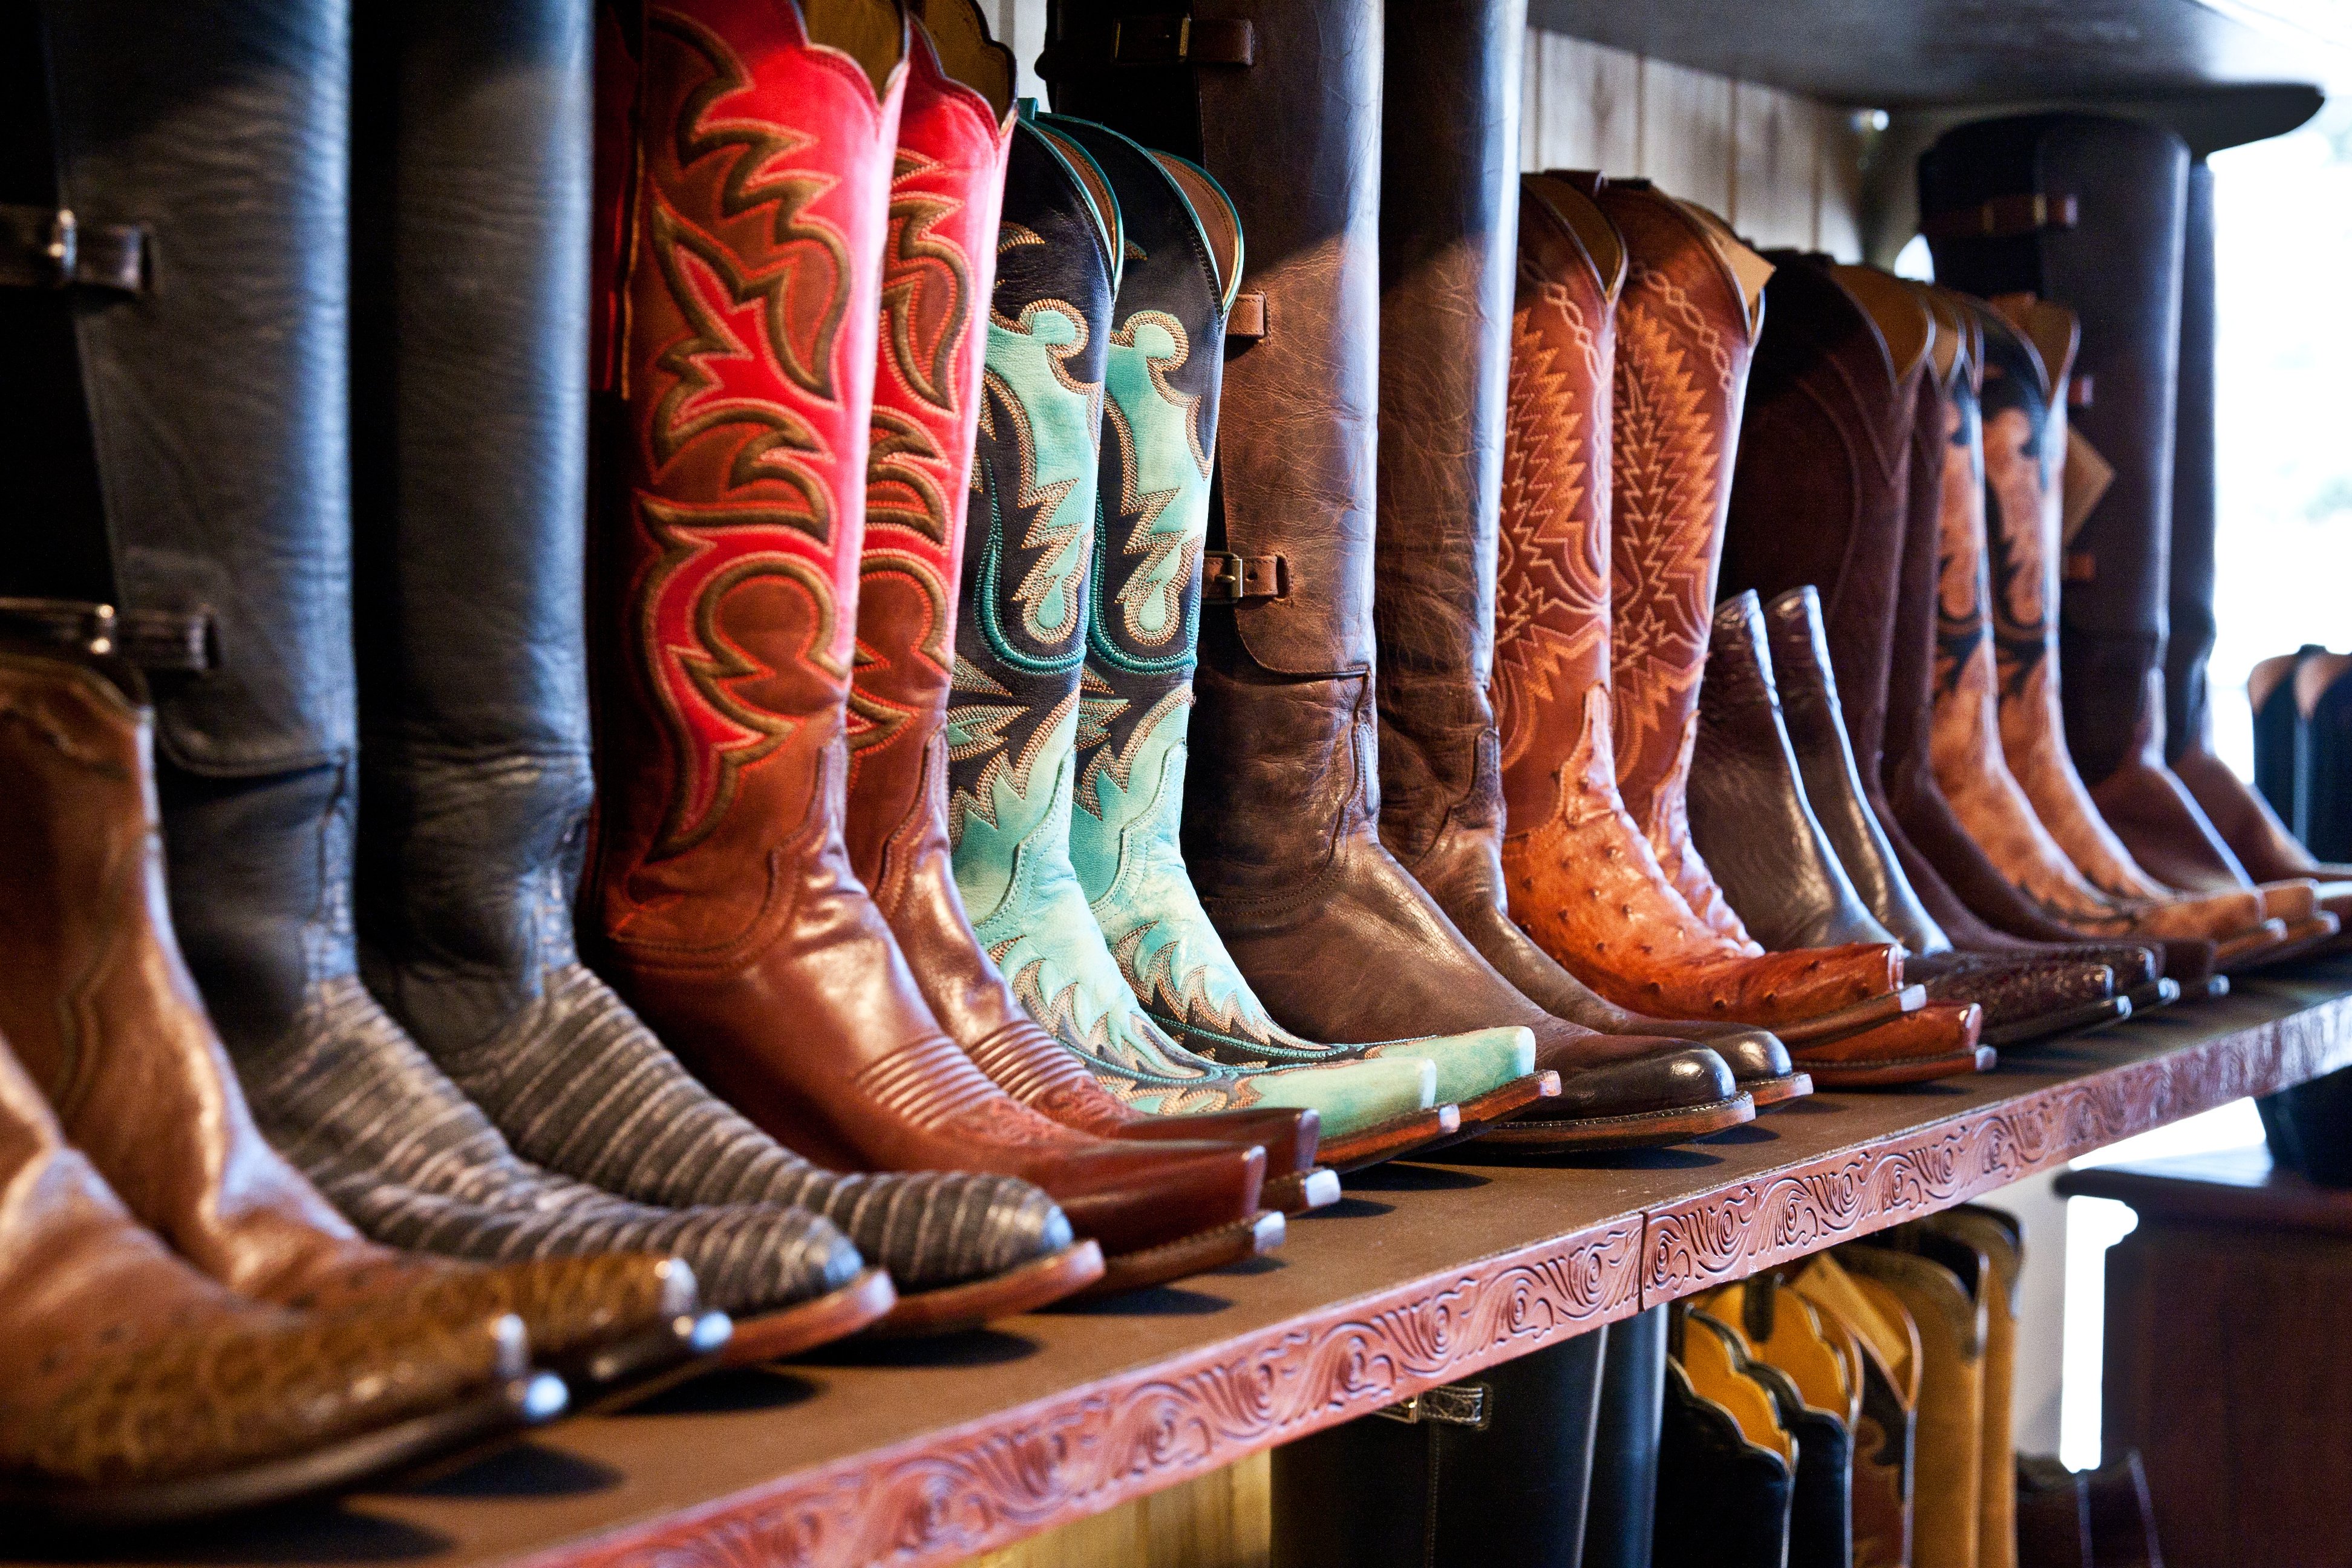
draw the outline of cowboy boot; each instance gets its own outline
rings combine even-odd
[[[362,573],[388,590],[360,603],[363,791],[358,907],[363,974],[392,1012],[527,1158],[641,1202],[675,1205],[766,1202],[823,1213],[912,1292],[967,1277],[937,1240],[992,1200],[984,1177],[834,1175],[784,1150],[699,1085],[573,952],[570,900],[592,789],[580,520],[584,495],[586,297],[569,256],[588,205],[588,14],[408,6],[360,35],[385,111],[357,118],[388,131],[383,148],[362,142],[362,216],[373,220],[358,280]],[[457,285],[501,253],[488,276],[533,280],[528,291]],[[1165,1200],[1130,1182],[1126,1209]],[[503,177],[514,187],[486,206],[482,193]]]
[[[1599,1375],[1591,1472],[1588,1490],[1580,1568],[1646,1568],[1651,1562],[1666,1349],[1667,1306],[1661,1304],[1608,1325]]]
[[[137,1223],[83,1154],[68,1145],[55,1114],[3,1041],[0,1045],[0,1188],[11,1194],[0,1224],[0,1501],[16,1530],[85,1531],[173,1522],[348,1487],[488,1443],[561,1412],[566,1392],[552,1374],[528,1373],[528,1337],[514,1316],[487,1313],[467,1323],[374,1311],[302,1315],[242,1298],[202,1274]]]
[[[2085,333],[2080,370],[2095,396],[2081,410],[2081,434],[2107,458],[2113,476],[2066,547],[2074,562],[2057,613],[2066,748],[2104,816],[2148,820],[2155,833],[2210,834],[2185,791],[2162,773],[2162,695],[2174,409],[2179,347],[2186,149],[2174,132],[2144,122],[2059,113],[1983,121],[1949,132],[1920,158],[1920,205],[1940,280],[1983,298],[2023,291],[2076,310]],[[2063,443],[2042,456],[2049,472],[2061,463]]]
[[[324,1288],[347,1270],[407,1288],[416,1271],[498,1289],[499,1273],[395,1267],[320,1203],[320,1192],[377,1241],[500,1261],[638,1251],[685,1258],[712,1305],[752,1316],[842,1293],[868,1318],[887,1295],[828,1222],[788,1210],[742,1207],[674,1213],[635,1205],[523,1163],[361,985],[349,913],[355,723],[350,626],[343,174],[350,65],[348,9],[328,5],[292,16],[122,27],[119,17],[66,6],[44,15],[62,202],[168,247],[174,261],[133,296],[74,312],[104,494],[89,521],[110,544],[109,610],[30,615],[17,627],[69,645],[99,638],[164,670],[154,714],[155,773],[128,769],[152,722],[118,677],[29,665],[21,679],[67,705],[116,772],[89,805],[118,839],[136,847],[161,796],[171,921],[204,997],[164,961],[163,868],[125,862],[147,879],[129,950],[143,963],[131,991],[140,1021],[122,1040],[124,1082],[153,1070],[148,1047],[163,1048],[190,1107],[215,1107],[236,1091],[218,1052],[224,1040],[256,1122],[313,1188],[273,1158],[262,1185],[286,1200],[214,1214],[211,1177],[170,1188],[171,1218],[113,1177],[146,1220],[237,1289],[276,1300]],[[552,1298],[522,1312],[537,1343],[580,1342],[565,1314],[595,1328],[593,1268],[549,1268]],[[217,1175],[236,1175],[266,1152],[241,1119],[198,1154]],[[613,1266],[649,1322],[668,1322],[657,1262],[632,1258]],[[187,93],[186,84],[219,77],[241,82],[238,93]],[[142,1117],[109,1121],[123,1137]]]
[[[1255,40],[1247,69],[1213,68],[1198,49],[1171,63],[1149,65],[1150,21],[1057,10],[1046,64],[1060,102],[1199,161],[1233,197],[1255,253],[1276,259],[1256,269],[1245,334],[1229,330],[1223,435],[1212,514],[1194,733],[1219,766],[1190,775],[1183,846],[1204,905],[1241,971],[1272,1014],[1305,1035],[1342,1039],[1518,1026],[1536,1035],[1538,1067],[1562,1070],[1563,1095],[1545,1106],[1546,1118],[1608,1119],[1621,1142],[1673,1142],[1754,1114],[1712,1052],[1635,1047],[1636,1060],[1606,1060],[1616,1048],[1538,1007],[1495,971],[1380,843],[1372,633],[1379,116],[1382,60],[1380,8],[1362,0],[1290,0],[1247,18],[1193,16],[1184,37],[1212,50],[1236,27]],[[1291,167],[1329,169],[1305,200]],[[1293,150],[1295,165],[1267,163],[1267,145]],[[1549,1142],[1550,1129],[1496,1135]]]
[[[1337,1179],[1313,1163],[1320,1123],[1313,1111],[1273,1108],[1193,1116],[1176,1123],[1136,1111],[1104,1089],[1024,1011],[972,932],[954,886],[946,831],[944,728],[956,584],[960,581],[985,319],[972,308],[983,270],[992,279],[995,226],[1002,201],[1013,63],[968,0],[934,0],[914,8],[929,49],[915,53],[899,140],[924,144],[894,175],[893,243],[886,252],[884,287],[895,326],[877,360],[877,416],[891,421],[868,465],[867,535],[860,563],[859,659],[853,671],[846,834],[852,866],[890,925],[936,1017],[993,1082],[1051,1119],[1099,1136],[1156,1142],[1180,1137],[1263,1148],[1267,1164],[1261,1202],[1294,1213],[1337,1199]],[[943,224],[955,237],[947,250],[935,241]]]
[[[1672,885],[1617,795],[1611,702],[1610,401],[1615,300],[1625,273],[1625,248],[1597,206],[1564,178],[1530,175],[1523,192],[1502,493],[1495,691],[1506,836],[1500,854],[1514,917],[1545,950],[1620,1003],[1688,1006],[1706,1016],[1769,1018],[1773,1026],[1872,997],[1899,978],[1892,954],[1882,949],[1868,961],[1866,980],[1853,974],[1860,957],[1772,956],[1702,923]]]
[[[2304,662],[2326,651],[2322,645],[2305,644],[2294,653],[2260,660],[2248,674],[2247,693],[2253,718],[2255,788],[2299,844],[2307,840],[2307,811],[2302,795],[2300,773],[2305,744],[2294,694],[2294,678]]]
[[[2104,893],[2083,876],[2041,820],[2005,761],[1999,731],[1998,667],[1991,629],[1981,371],[1968,397],[1957,401],[1959,414],[1944,465],[1944,489],[1938,510],[1939,552],[1933,711],[1928,752],[1940,790],[1968,831],[2000,870],[2043,914],[2074,929],[2100,934],[2231,938],[2217,956],[2225,963],[2276,943],[2284,925],[2242,926],[2245,909],[2214,910],[2180,903],[2126,902]],[[1985,323],[1947,289],[1931,296],[1943,321],[1969,331],[1971,343],[1983,354]]]
[[[2038,1014],[2058,1027],[2112,1016],[2113,973],[2095,960],[1961,953],[1919,900],[1861,783],[1860,751],[1874,778],[1884,745],[1887,659],[1902,537],[1899,509],[1907,504],[1911,423],[1934,346],[1934,320],[1905,284],[1883,272],[1777,251],[1745,411],[1727,531],[1721,592],[1748,589],[1766,596],[1775,683],[1810,807],[1862,903],[1906,948],[1906,974],[1938,999],[1981,1001],[1989,1027],[2020,1029]],[[1840,689],[1830,675],[1832,634],[1859,678],[1853,689]],[[1809,617],[1834,616],[1835,634],[1824,623],[1818,647]],[[1739,803],[1727,798],[1726,837],[1738,819]],[[1769,880],[1756,888],[1748,902],[1771,896]]]
[[[2003,757],[2042,820],[2088,881],[2114,900],[2146,902],[2189,901],[2143,869],[2093,803],[2067,752],[2052,605],[2057,603],[2064,510],[2060,480],[2066,441],[2065,399],[2076,339],[2074,319],[2063,307],[2013,294],[1985,307],[1970,302],[1986,355],[1981,407],[1986,447],[1987,534]],[[2214,917],[2209,934],[2221,935],[2273,916],[2293,922],[2309,919],[2315,906],[2311,884],[2284,884],[2268,893],[2236,884],[2192,902]],[[2169,789],[2153,774],[2144,781],[2149,792]]]
[[[1710,641],[1710,678],[1703,688],[1688,802],[1693,836],[1743,921],[1751,910],[1762,921],[1763,941],[1779,950],[1895,940],[1865,907],[1812,810],[1781,715],[1762,610],[1752,591],[1743,591],[1716,607]],[[1972,1064],[1987,1012],[1960,990],[1948,987],[1927,1008],[1879,1028],[1900,1029],[1907,1048],[1940,1057],[1968,1056]],[[2029,1006],[2004,1022],[2032,1016]]]
[[[2334,860],[2352,858],[2352,656],[2321,653],[2304,662],[2296,672],[2294,688],[2304,751],[2303,773],[2308,826],[2306,841],[2314,856]]]
[[[979,465],[986,522],[964,562],[955,691],[948,718],[951,833],[957,880],[978,935],[1031,1015],[1080,1055],[1105,1086],[1148,1110],[1180,1112],[1273,1103],[1317,1108],[1324,1132],[1320,1157],[1342,1171],[1459,1130],[1459,1112],[1433,1100],[1437,1070],[1423,1059],[1362,1062],[1276,1072],[1225,1066],[1186,1049],[1152,1021],[1120,969],[1071,861],[1079,731],[1085,720],[1087,624],[1094,562],[1103,399],[1124,234],[1115,190],[1092,156],[1061,130],[1025,122],[1016,134],[998,275],[983,387]]]
[[[1128,252],[1116,293],[1107,360],[1097,531],[1087,582],[1087,637],[1071,841],[1072,865],[1123,975],[1153,1022],[1194,1053],[1233,1065],[1286,1066],[1360,1058],[1427,1059],[1437,1068],[1437,1099],[1459,1105],[1465,1131],[1517,1111],[1538,1098],[1532,1035],[1521,1028],[1351,1047],[1313,1043],[1279,1026],[1250,990],[1199,904],[1179,844],[1200,592],[1224,318],[1240,280],[1243,239],[1229,201],[1196,166],[1150,153],[1108,128],[1055,116],[1044,122],[1090,155],[1118,200]]]
[[[1550,1015],[1602,1033],[1696,1042],[1717,1051],[1760,1109],[1803,1092],[1776,1037],[1747,1025],[1647,1018],[1601,998],[1553,960],[1510,921],[1501,872],[1502,807],[1493,697],[1496,583],[1515,252],[1517,68],[1525,26],[1520,0],[1463,0],[1386,9],[1379,473],[1373,612],[1379,655],[1382,841],[1476,949],[1516,988]]]
[[[1595,1457],[1595,1421],[1609,1326],[1560,1340],[1460,1382],[1425,1390],[1412,1399],[1274,1448],[1271,1466],[1273,1533],[1269,1560],[1279,1568],[1467,1568],[1504,1562],[1524,1568],[1577,1568],[1583,1555],[1586,1507]]]
[[[2166,763],[2194,797],[2236,863],[2259,881],[2294,878],[2352,879],[2352,866],[2324,866],[2294,839],[2270,804],[2212,752],[2207,668],[2216,634],[2213,606],[2217,515],[2215,434],[2216,289],[2212,171],[2201,156],[2189,163],[2186,190],[2181,309],[2172,496],[2166,686]],[[2352,914],[2352,888],[2323,889],[2323,904],[2341,919]],[[2151,867],[2183,886],[2200,887],[2171,874],[2195,875],[2199,867],[2158,865]],[[2213,862],[2208,858],[2202,870],[2210,881]]]
[[[1900,520],[1901,543],[1887,667],[1887,696],[1878,780],[1898,855],[1926,905],[1954,940],[1973,952],[2045,952],[2063,943],[2079,953],[2081,934],[2048,917],[2005,876],[1967,831],[1939,788],[1931,763],[1942,502],[1949,486],[1945,469],[1969,458],[1964,432],[1976,403],[1975,364],[1980,352],[1968,320],[1928,285],[1910,285],[1937,321],[1932,374],[1922,378],[1920,404],[1914,418],[1908,496]],[[2112,966],[2136,1010],[2165,1004],[2182,986],[2227,986],[2213,972],[2213,944],[2194,938],[2139,945],[2142,959],[2131,960],[2128,947],[2098,947],[2088,953]]]

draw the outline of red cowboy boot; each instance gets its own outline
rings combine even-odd
[[[844,834],[847,725],[885,252],[908,65],[906,21],[883,0],[846,0],[817,9],[815,36],[790,0],[695,0],[646,14],[637,88],[638,124],[613,336],[621,406],[597,550],[607,647],[597,752],[602,799],[583,915],[604,973],[696,1073],[790,1148],[843,1170],[981,1169],[1051,1177],[1076,1194],[1110,1194],[1137,1182],[1132,1154],[1115,1145],[1074,1149],[1068,1132],[997,1090],[933,1017],[884,919],[853,872]],[[1000,1276],[990,1313],[1053,1300],[1100,1276],[1092,1244],[1077,1242]],[[1152,1170],[1220,1225],[1234,1220],[1228,1152],[1211,1149]]]

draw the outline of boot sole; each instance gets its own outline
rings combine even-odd
[[[568,1413],[574,1415],[615,1413],[721,1365],[720,1357],[733,1334],[727,1313],[684,1313],[667,1322],[566,1357],[548,1359],[543,1366],[562,1377],[572,1395]]]
[[[1749,1095],[1759,1111],[1810,1095],[1813,1090],[1813,1080],[1807,1071],[1800,1069],[1780,1076],[1740,1081],[1737,1086]]]
[[[1997,1053],[1992,1047],[1980,1045],[1970,1050],[1930,1058],[1902,1059],[1877,1063],[1808,1064],[1808,1068],[1824,1089],[1856,1089],[1897,1087],[1990,1070],[1997,1064]]]
[[[932,1337],[969,1331],[998,1319],[1032,1311],[1085,1290],[1105,1276],[1107,1267],[1098,1243],[1089,1238],[999,1275],[982,1279],[901,1296],[894,1308],[867,1331],[871,1339]]]
[[[2168,978],[2161,978],[2133,987],[2124,994],[2131,1003],[2136,1016],[2182,1000],[2187,994],[2179,982]]]
[[[1063,1300],[1071,1303],[1094,1300],[1129,1290],[1144,1289],[1268,1254],[1280,1247],[1287,1232],[1284,1215],[1278,1212],[1265,1210],[1245,1218],[1160,1246],[1107,1258],[1103,1277]]]
[[[2130,1018],[2136,1010],[2128,995],[2122,995],[2084,1005],[2055,1014],[2040,1016],[1981,1031],[1980,1044],[2003,1049]]]
[[[1342,1174],[1375,1164],[1443,1139],[1448,1139],[1459,1130],[1461,1118],[1458,1107],[1448,1103],[1413,1113],[1365,1130],[1345,1140],[1324,1139],[1317,1157],[1325,1167]]]
[[[1261,1202],[1265,1206],[1289,1215],[1301,1215],[1338,1201],[1342,1193],[1338,1173],[1319,1165],[1308,1170],[1266,1179],[1262,1190]]]
[[[1681,1107],[1611,1116],[1507,1123],[1490,1130],[1481,1138],[1481,1148],[1536,1153],[1579,1153],[1662,1146],[1692,1141],[1752,1121],[1756,1112],[1752,1096],[1746,1091],[1698,1107]]]
[[[1428,1153],[1481,1135],[1498,1123],[1559,1093],[1559,1077],[1556,1070],[1546,1069],[1511,1081],[1474,1099],[1457,1103],[1461,1124],[1454,1133],[1441,1141],[1423,1146],[1420,1152]]]
[[[722,1366],[743,1366],[789,1358],[866,1329],[889,1314],[899,1299],[887,1272],[870,1267],[842,1289],[796,1306],[737,1321],[731,1336],[718,1358]]]
[[[37,1535],[117,1533],[184,1523],[319,1495],[346,1491],[373,1481],[425,1471],[447,1472],[504,1447],[563,1410],[562,1381],[549,1374],[534,1373],[507,1381],[443,1410],[418,1415],[290,1458],[257,1463],[222,1474],[173,1480],[87,1487],[0,1483],[0,1518]]]
[[[1892,993],[1827,1014],[1792,1023],[1772,1025],[1772,1031],[1789,1047],[1841,1037],[1915,1012],[1926,1006],[1927,997],[1924,984],[1908,984]]]
[[[2262,967],[2305,959],[2334,950],[2341,944],[2341,930],[2327,930],[2327,921],[2315,919],[2290,922],[2285,938],[2275,949],[2262,952],[2243,963],[2244,967]]]

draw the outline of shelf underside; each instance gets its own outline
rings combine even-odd
[[[1623,5],[1618,0],[1530,0],[1530,21],[1538,26],[1745,80],[1765,83],[1835,102],[1883,108],[2069,98],[2164,98],[2277,84],[2321,84],[2345,68],[2352,30],[2326,6],[2293,0],[1683,0],[1672,5]]]
[[[1614,1165],[1398,1164],[1352,1178],[1341,1205],[1297,1222],[1277,1258],[1084,1310],[1019,1319],[982,1335],[837,1358],[826,1364],[706,1379],[628,1415],[576,1422],[437,1485],[198,1533],[152,1560],[239,1564],[397,1563],[421,1568],[526,1563],[537,1568],[764,1568],[768,1564],[946,1563],[1122,1501],[1663,1300],[1979,1195],[2124,1136],[2352,1063],[2352,961],[2289,977],[2242,981],[2234,995],[2053,1045],[2011,1051],[1993,1075],[1900,1093],[1817,1095],[1714,1141]]]

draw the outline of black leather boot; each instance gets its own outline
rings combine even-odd
[[[1275,1449],[1272,1457],[1274,1563],[1280,1568],[1577,1568],[1583,1548],[1587,1494],[1594,1455],[1595,1413],[1608,1328],[1590,1331],[1383,1410]]]
[[[1381,843],[1373,630],[1383,36],[1378,0],[1202,0],[1181,16],[1149,0],[1054,5],[1042,67],[1060,110],[1109,124],[1149,146],[1198,160],[1231,195],[1248,241],[1244,291],[1230,320],[1201,641],[1182,847],[1203,905],[1252,988],[1282,1025],[1314,1039],[1368,1040],[1517,1025],[1537,1036],[1537,1068],[1559,1070],[1563,1091],[1482,1140],[1539,1148],[1677,1141],[1747,1120],[1754,1111],[1721,1058],[1703,1047],[1594,1033],[1545,1012],[1510,985]],[[1500,195],[1475,211],[1508,217]]]
[[[373,5],[361,16],[353,327],[355,609],[362,739],[357,921],[368,988],[524,1158],[633,1200],[672,1206],[770,1202],[821,1212],[910,1291],[959,1280],[1008,1260],[979,1246],[992,1208],[1035,1211],[1036,1194],[1023,1184],[971,1174],[843,1175],[820,1170],[785,1150],[704,1089],[574,953],[572,904],[592,787],[583,571],[587,404],[591,16],[580,6],[541,0],[488,8],[455,0]]]
[[[351,878],[358,742],[352,658],[346,206],[352,15],[335,5],[149,15],[58,4],[40,8],[56,127],[58,202],[109,235],[139,226],[150,260],[134,293],[93,289],[72,302],[116,605],[155,682],[157,768],[173,919],[182,945],[265,1133],[365,1232],[400,1246],[510,1259],[620,1249],[675,1253],[693,1263],[707,1303],[740,1312],[849,1287],[862,1260],[829,1222],[800,1211],[748,1205],[674,1213],[634,1205],[526,1164],[369,995],[357,974]]]
[[[1667,1308],[1661,1304],[1609,1326],[1603,1354],[1580,1568],[1647,1568],[1651,1564],[1666,1351]]]

